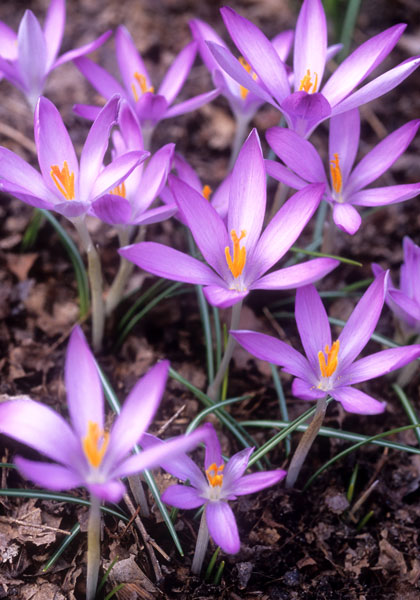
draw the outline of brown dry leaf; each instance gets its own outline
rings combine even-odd
[[[388,572],[397,572],[403,575],[407,574],[407,566],[402,553],[388,542],[386,539],[381,539],[379,543],[380,555],[374,569],[382,569]]]
[[[60,588],[56,585],[49,583],[42,583],[42,579],[38,579],[36,583],[32,584],[27,584],[20,588],[20,596],[21,600],[66,600],[65,596],[60,592]]]
[[[131,555],[129,558],[116,562],[109,574],[109,579],[112,588],[121,583],[127,584],[117,593],[117,597],[122,600],[135,600],[139,599],[150,600],[154,600],[159,591],[142,571],[135,561],[134,555]],[[105,569],[109,568],[110,562],[105,561],[104,566]]]
[[[61,522],[61,518],[41,512],[41,509],[35,506],[37,499],[30,499],[29,501],[20,506],[14,514],[0,517],[0,536],[4,536],[10,540],[15,540],[22,544],[29,542],[37,546],[44,545],[48,545],[56,541],[57,532],[48,527],[58,528]]]
[[[7,253],[6,258],[9,270],[22,282],[26,280],[28,275],[29,271],[33,265],[39,254],[37,253],[31,253],[19,254]]]

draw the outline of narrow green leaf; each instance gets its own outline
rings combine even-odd
[[[103,576],[97,588],[96,594],[98,595],[104,586],[107,580],[112,569],[118,560],[118,556],[116,556],[112,561]]]
[[[161,287],[165,286],[168,282],[167,280],[160,278],[143,293],[125,313],[120,320],[117,326],[117,331],[120,332],[129,321],[139,308],[149,300],[149,298],[153,297]],[[131,292],[122,298],[121,302],[125,302],[134,293]]]
[[[207,582],[210,578],[214,568],[220,549],[218,545],[212,556],[210,560],[205,574],[204,579]]]
[[[419,422],[419,420],[413,406],[409,400],[407,396],[403,390],[398,384],[395,383],[391,386],[396,393],[399,398],[408,417],[412,424],[415,424]],[[415,428],[414,433],[416,436],[418,442],[420,445],[420,430]]]
[[[42,213],[39,208],[34,208],[32,216],[28,225],[23,235],[21,245],[22,251],[25,252],[31,249],[34,245],[37,239],[39,232],[45,221],[45,217]]]
[[[225,565],[225,561],[221,561],[221,562],[217,570],[216,574],[214,578],[213,583],[215,586],[219,586],[221,581],[221,580]]]
[[[198,285],[195,286],[200,314],[204,334],[206,350],[207,370],[208,380],[209,384],[214,380],[214,367],[213,344],[210,320],[208,305],[203,292],[202,286]]]
[[[351,503],[354,495],[355,487],[356,482],[359,468],[359,463],[356,463],[356,464],[353,470],[349,484],[349,485],[346,496],[349,503]]]
[[[195,429],[196,429],[203,419],[209,414],[214,413],[217,409],[233,403],[241,401],[249,398],[252,396],[247,395],[245,396],[237,397],[219,402],[205,409],[198,414],[189,425],[186,430],[186,434],[190,433]]]
[[[278,367],[275,365],[270,363],[270,367],[272,375],[274,386],[276,390],[279,402],[280,413],[282,418],[285,422],[289,422],[288,412],[287,407],[286,401],[283,389],[280,378],[278,372]],[[286,456],[289,456],[291,449],[291,441],[290,436],[285,438],[285,450]]]
[[[76,246],[65,230],[53,215],[48,211],[43,209],[39,209],[42,214],[54,228],[67,252],[74,268],[78,291],[80,311],[80,318],[83,319],[87,316],[90,306],[89,283],[84,263]]]
[[[290,250],[295,253],[307,255],[315,257],[322,257],[335,259],[343,263],[344,263],[360,267],[363,267],[363,264],[357,261],[347,258],[335,255],[314,251],[303,248],[299,248],[295,246],[291,246]]]
[[[341,62],[348,56],[356,22],[360,10],[361,0],[349,0],[347,3],[347,7],[344,19],[340,42],[344,45],[338,56],[338,61]]]
[[[392,435],[418,427],[420,427],[420,423],[414,425],[410,425],[401,427],[378,434],[356,444],[352,446],[341,452],[334,457],[328,461],[321,467],[309,478],[304,487],[303,491],[307,489],[319,475],[333,464],[342,458],[346,456],[355,450],[364,445],[380,439],[387,436]],[[420,454],[420,450],[414,447],[411,451],[417,454]]]
[[[104,600],[109,600],[114,596],[115,596],[117,592],[121,590],[126,584],[127,583],[121,583],[117,585],[116,585],[110,593],[108,594],[107,595]]]
[[[356,531],[359,532],[364,527],[374,514],[374,512],[375,511],[371,510],[361,519],[356,528]]]
[[[72,542],[75,538],[80,532],[80,524],[76,523],[71,530],[69,536],[65,536],[62,542],[58,548],[45,564],[42,568],[42,572],[47,572],[55,563],[65,550]]]

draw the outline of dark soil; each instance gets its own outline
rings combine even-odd
[[[198,524],[188,512],[179,512],[177,528],[186,557],[179,556],[159,515],[143,520],[148,533],[170,558],[154,551],[163,576],[159,581],[137,529],[109,515],[104,520],[102,551],[105,568],[116,559],[105,593],[120,582],[127,583],[115,597],[126,600],[131,598],[317,600],[412,600],[420,598],[419,504],[420,494],[420,456],[366,445],[325,471],[305,492],[286,492],[280,487],[237,500],[234,507],[238,520],[242,544],[239,555],[222,557],[226,562],[220,585],[210,585],[189,574]],[[3,197],[0,204],[0,393],[5,397],[27,394],[66,414],[63,369],[67,338],[78,317],[77,290],[70,261],[54,230],[45,222],[31,250],[22,252],[22,239],[34,211],[13,198]],[[86,507],[75,504],[0,496],[0,598],[43,600],[80,599],[84,597],[86,535],[78,535],[47,574],[41,569],[77,521],[85,531]],[[115,326],[129,305],[125,305],[107,325],[105,347],[99,359],[121,400],[150,365],[163,358],[196,387],[206,389],[205,350],[195,292],[191,286],[190,292],[162,302],[136,326],[120,349],[115,352]],[[189,41],[188,20],[196,16],[206,21],[228,40],[218,9],[223,3],[192,0],[125,0],[119,1],[69,0],[63,51],[84,44],[108,29],[125,23],[158,81],[179,50]],[[319,284],[321,290],[334,290],[371,276],[370,265],[373,261],[393,270],[395,281],[402,258],[401,239],[407,234],[420,244],[418,198],[368,215],[356,236],[336,235],[336,253],[362,262],[363,268],[343,264]],[[225,100],[220,99],[198,111],[160,124],[154,139],[155,149],[172,140],[212,188],[225,176],[234,124]],[[384,64],[387,69],[420,52],[420,5],[414,0],[363,2],[354,37],[356,44],[398,22],[408,22],[406,35]],[[232,406],[231,413],[239,420],[281,418],[269,367],[238,349],[229,378],[229,397],[251,393],[253,398]],[[363,123],[360,153],[364,155],[378,140],[420,113],[420,73],[416,72],[394,92],[362,108]],[[371,435],[409,423],[391,385],[393,378],[367,383],[366,391],[389,402],[385,414],[370,418],[345,413],[335,403],[329,406],[325,425]],[[100,101],[71,63],[53,72],[45,94],[58,106],[79,151],[89,126],[72,113],[72,104]],[[0,143],[37,165],[31,146],[33,138],[32,119],[21,94],[5,81],[0,84]],[[294,25],[299,3],[285,0],[235,0],[229,4],[260,26],[268,37]],[[158,431],[182,405],[186,406],[164,435],[180,434],[201,407],[193,395],[174,380],[170,381],[153,430]],[[242,326],[275,335],[277,325],[270,317],[274,303],[290,295],[256,293],[247,300]],[[384,185],[420,180],[419,137],[383,179]],[[110,282],[118,266],[115,231],[92,220],[90,227],[102,254],[105,277]],[[330,438],[318,438],[300,476],[298,488],[322,465],[349,444]],[[0,18],[16,30],[26,7],[43,19],[48,1],[19,2],[1,1]],[[175,220],[148,228],[147,238],[186,248],[185,237]],[[182,94],[184,98],[210,89],[210,78],[198,59]],[[274,108],[264,107],[253,121],[261,134],[280,120]],[[95,61],[117,73],[112,40],[96,52]],[[1,488],[31,488],[13,470],[1,469]],[[330,315],[345,319],[354,305],[354,298],[329,302]],[[291,397],[289,378],[283,379],[291,419],[302,413],[308,405]],[[11,462],[17,450],[28,455],[28,450],[3,439],[2,462]],[[391,338],[396,333],[390,310],[385,309],[378,330]],[[293,320],[281,321],[282,338],[299,345]],[[285,468],[288,461],[282,444],[269,455],[272,466]],[[225,430],[219,430],[226,455],[239,450],[236,440]],[[360,466],[351,507],[345,496],[355,464]],[[418,412],[419,380],[417,373],[406,391]],[[406,432],[393,439],[411,445],[417,444],[414,434]],[[265,441],[274,430],[252,430],[258,443]],[[322,126],[312,139],[316,144],[326,138]],[[311,225],[297,244],[302,246],[310,240]],[[165,488],[170,477],[157,474],[158,483]],[[77,241],[70,224],[60,219],[69,234]],[[372,516],[362,528],[360,522],[371,511]],[[370,489],[358,510],[355,503]],[[345,2],[337,2],[340,20]],[[276,187],[271,180],[269,190],[271,199]],[[83,489],[71,493],[85,499]],[[300,435],[295,433],[292,441],[295,448]],[[145,288],[156,279],[147,277]],[[131,513],[123,502],[120,510]],[[330,40],[336,42],[332,25]]]

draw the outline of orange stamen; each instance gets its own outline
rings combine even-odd
[[[304,91],[308,93],[315,93],[317,89],[318,83],[318,77],[317,73],[314,73],[314,83],[312,83],[311,75],[309,70],[308,68],[305,75],[302,79],[300,83],[299,91]],[[313,88],[311,92],[311,90],[312,86]]]
[[[238,59],[238,60],[243,68],[249,73],[251,74],[253,79],[257,81],[257,77],[256,73],[252,72],[251,66],[249,64],[241,55]],[[249,92],[249,90],[243,86],[240,85],[240,94],[242,99],[245,100]]]
[[[241,275],[245,265],[246,259],[246,247],[240,247],[240,242],[246,235],[246,231],[242,230],[240,237],[238,237],[235,230],[231,230],[231,236],[233,243],[233,260],[232,260],[229,247],[227,246],[225,249],[225,254],[227,263],[232,275],[236,278]]]
[[[342,191],[342,175],[339,163],[339,157],[338,153],[334,153],[333,158],[330,162],[330,170],[332,182],[333,187],[335,192],[338,194]]]
[[[126,191],[125,184],[123,181],[121,184],[117,186],[109,192],[111,194],[121,196],[121,197],[126,198]]]
[[[67,161],[64,161],[62,170],[58,165],[52,165],[51,168],[50,174],[52,178],[60,193],[62,193],[66,200],[73,200],[75,196],[74,189],[74,173],[73,171],[70,173]]]
[[[109,443],[109,433],[100,430],[97,423],[90,421],[88,423],[88,433],[82,442],[84,452],[91,466],[97,468],[101,463]]]
[[[134,74],[134,78],[140,88],[141,94],[148,92],[154,93],[154,87],[152,86],[148,87],[147,85],[147,81],[145,75],[141,74],[136,71]],[[139,97],[136,87],[135,83],[132,83],[131,86],[133,93],[135,101],[136,102],[138,101]]]
[[[224,469],[224,463],[218,467],[216,463],[212,463],[206,471],[206,473],[209,483],[212,487],[221,486],[223,481],[223,475],[222,473]]]
[[[318,357],[321,374],[324,377],[330,377],[335,371],[337,367],[338,363],[338,353],[340,344],[338,339],[332,345],[330,350],[329,345],[325,345],[325,353],[327,357],[327,361],[322,351],[318,351]]]
[[[209,201],[212,192],[212,188],[208,185],[206,183],[202,189],[202,194],[207,201]]]

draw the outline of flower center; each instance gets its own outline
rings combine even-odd
[[[208,185],[207,184],[203,186],[202,190],[202,194],[204,198],[208,201],[209,201],[212,192],[212,188]]]
[[[249,64],[241,55],[238,59],[238,60],[242,67],[251,75],[254,80],[257,80],[257,76],[256,73],[252,72],[251,66]],[[240,94],[242,99],[245,100],[249,92],[249,90],[243,86],[240,86]]]
[[[154,86],[147,87],[147,81],[145,75],[141,74],[136,71],[134,75],[135,82],[131,84],[132,89],[135,101],[136,102],[140,99],[136,87],[136,82],[139,87],[142,94],[149,92],[154,93]]]
[[[122,196],[120,197],[126,198],[126,191],[125,184],[123,181],[122,183],[111,190],[110,191],[109,193],[115,195]]]
[[[88,423],[88,432],[86,436],[82,441],[84,452],[91,466],[96,468],[99,467],[101,463],[109,443],[109,433],[99,429],[99,427],[97,423],[90,421]]]
[[[75,198],[74,187],[74,173],[73,171],[70,173],[67,161],[64,161],[62,169],[60,169],[58,165],[52,165],[51,167],[50,174],[54,182],[60,193],[64,196],[66,200],[72,200]]]
[[[218,467],[216,463],[212,463],[206,471],[207,478],[211,487],[215,487],[217,486],[221,487],[223,482],[223,475],[222,473],[224,469],[224,463]]]
[[[325,360],[324,352],[320,351],[318,353],[318,357],[320,369],[322,377],[330,377],[335,371],[337,367],[338,363],[338,355],[340,344],[338,339],[332,345],[330,350],[329,344],[325,346],[325,353],[328,360]]]
[[[342,190],[342,175],[339,163],[339,157],[338,153],[334,153],[333,158],[330,162],[330,170],[333,188],[336,193],[340,194]]]
[[[231,236],[233,243],[233,260],[231,257],[229,246],[225,247],[225,254],[227,263],[230,270],[235,279],[241,275],[245,265],[246,259],[246,247],[240,247],[240,242],[246,235],[246,231],[242,229],[240,237],[238,237],[235,230],[231,230]]]
[[[311,74],[309,69],[308,68],[305,75],[302,79],[300,83],[299,91],[304,91],[308,93],[315,93],[317,88],[318,82],[318,77],[317,73],[314,73],[314,83],[312,83],[312,79]],[[311,90],[312,86],[314,88]]]

